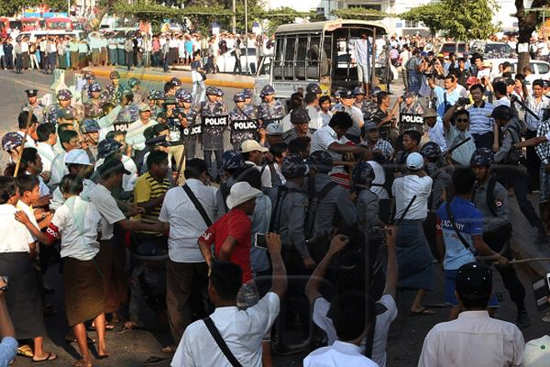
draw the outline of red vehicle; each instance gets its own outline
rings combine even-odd
[[[45,23],[46,29],[51,30],[73,30],[73,24],[71,20],[72,19],[59,17],[57,18],[49,18],[45,20]]]
[[[40,25],[41,19],[39,18],[21,18],[22,27],[22,31],[29,31],[38,30],[40,29]]]

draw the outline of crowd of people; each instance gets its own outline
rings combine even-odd
[[[241,57],[245,47],[257,49],[253,57],[259,65],[260,59],[273,53],[274,40],[264,35],[243,35],[228,33],[223,33],[217,36],[205,37],[198,33],[164,33],[151,35],[143,32],[137,32],[130,34],[107,32],[103,33],[93,32],[86,37],[77,38],[73,35],[47,35],[29,36],[15,31],[0,40],[0,69],[14,70],[19,73],[28,70],[41,70],[47,73],[57,68],[79,70],[87,66],[126,66],[129,70],[134,67],[163,67],[166,72],[171,65],[190,66],[198,53],[207,72],[216,73],[219,69],[217,59],[231,50],[235,63],[233,72],[240,73],[249,69],[241,65]]]
[[[550,83],[516,74],[513,81],[505,64],[497,76],[485,73],[480,54],[465,60],[444,59],[440,66],[433,54],[414,47],[407,69],[407,92],[392,103],[390,94],[377,88],[366,91],[360,86],[325,95],[316,83],[299,90],[283,105],[269,84],[257,96],[249,89],[232,95],[234,106],[227,107],[222,89],[211,87],[188,91],[176,77],[166,82],[162,90],[144,90],[136,78],[122,82],[116,70],[104,86],[87,72],[78,88],[58,90],[52,103],[44,106],[37,90],[26,90],[28,100],[18,117],[18,129],[3,136],[2,147],[11,159],[0,180],[0,228],[6,236],[0,247],[0,285],[0,319],[9,313],[15,329],[3,331],[7,347],[14,347],[12,336],[20,342],[19,353],[40,362],[58,358],[43,348],[49,289],[43,277],[56,261],[62,264],[68,342],[76,342],[81,356],[75,366],[93,366],[87,330],[97,331],[97,359],[110,356],[104,333],[120,321],[126,329],[142,326],[144,308],[160,321],[165,314],[173,341],[163,349],[174,354],[171,366],[271,366],[271,350],[284,353],[294,350],[290,330],[319,346],[304,359],[304,366],[386,366],[388,330],[397,316],[396,292],[399,287],[417,292],[408,307],[410,315],[428,315],[436,312],[423,304],[424,295],[435,287],[437,265],[443,269],[445,287],[444,302],[450,306],[449,322],[438,324],[426,336],[418,366],[541,366],[550,362],[546,338],[525,344],[520,330],[530,325],[525,289],[510,262],[512,223],[509,192],[513,191],[523,214],[533,228],[540,248],[548,247],[550,126],[546,113]],[[517,311],[515,324],[492,318],[499,303],[493,293],[492,268],[499,272]],[[539,191],[540,216],[527,196],[530,191]],[[7,362],[14,356],[0,353]]]

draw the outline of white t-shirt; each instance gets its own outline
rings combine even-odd
[[[376,316],[376,323],[373,341],[372,360],[380,365],[380,367],[385,367],[386,363],[386,347],[388,334],[391,323],[397,318],[398,310],[395,301],[391,295],[385,293],[377,303],[379,303],[386,307],[386,311]],[[314,301],[313,312],[313,322],[327,334],[328,341],[328,345],[332,345],[337,339],[336,331],[332,320],[328,315],[331,305],[325,298],[319,297]],[[361,344],[361,350],[364,351],[365,341],[363,340]]]
[[[177,186],[167,191],[163,202],[159,216],[159,221],[165,223],[169,223],[170,227],[168,242],[170,260],[180,263],[199,263],[205,261],[197,242],[200,237],[208,227],[204,220],[182,187]],[[197,179],[189,179],[185,182],[197,198],[212,221],[215,219],[216,203],[216,188],[207,186]]]
[[[23,211],[27,216],[32,224],[38,229],[40,229],[33,210],[31,206],[29,206],[21,201],[22,200],[19,200],[16,205],[17,209]],[[35,236],[31,234],[35,242],[37,239]]]
[[[69,173],[68,168],[65,163],[66,152],[62,152],[56,156],[52,162],[51,169],[51,175],[49,183],[50,187],[54,186],[59,184],[64,176]]]
[[[427,203],[430,195],[433,181],[431,177],[427,176],[421,177],[413,174],[409,174],[395,179],[392,185],[392,191],[396,204],[396,210],[395,217],[399,219],[414,196],[417,196],[403,219],[412,220],[423,220],[426,218],[428,211]]]
[[[90,201],[93,202],[103,219],[100,232],[102,233],[101,240],[109,240],[113,238],[114,224],[127,218],[126,217],[119,208],[111,193],[106,187],[99,183],[98,183],[90,193]]]
[[[319,348],[310,353],[304,360],[303,367],[338,367],[342,366],[349,367],[376,367],[380,366],[362,354],[360,347],[351,343],[336,341],[332,346]]]
[[[239,310],[236,306],[224,307],[218,307],[210,316],[219,332],[234,356],[243,366],[252,367],[262,367],[262,339],[269,330],[279,313],[280,307],[280,299],[276,293],[268,292],[257,304],[244,310]],[[207,366],[226,367],[231,367],[225,356],[216,343],[202,320],[194,322],[187,327],[171,362],[171,367],[203,367]]]
[[[378,162],[374,161],[367,161],[372,167],[374,171],[375,177],[371,184],[370,191],[376,194],[379,199],[389,199],[388,193],[384,186],[380,186],[385,184],[385,174],[384,169]]]
[[[19,222],[15,218],[15,214],[18,210],[13,205],[7,204],[0,204],[0,233],[4,233],[2,240],[0,243],[0,253],[29,252],[30,250],[30,245],[35,241],[32,235],[25,225]]]
[[[37,145],[37,151],[41,158],[43,166],[43,171],[45,172],[49,172],[51,171],[52,163],[56,155],[56,154],[53,149],[53,148],[50,144],[43,142],[38,142]]]
[[[83,200],[78,196],[68,200],[60,207],[56,211],[50,223],[57,227],[61,235],[61,248],[60,253],[61,257],[69,257],[83,261],[88,261],[94,258],[99,251],[99,244],[97,240],[101,219],[101,215],[96,208],[94,204]]]
[[[143,134],[148,127],[156,125],[158,123],[154,120],[149,120],[145,125],[139,118],[138,120],[129,125],[126,135],[126,143],[134,149],[139,151],[145,149],[146,145],[145,144],[146,140]]]
[[[329,152],[335,161],[342,161],[342,155],[333,151],[328,148],[332,143],[346,144],[349,140],[345,137],[338,138],[337,134],[331,127],[327,125],[314,132],[311,139],[311,153],[321,150]],[[334,167],[332,173],[344,171],[342,166],[338,166]]]

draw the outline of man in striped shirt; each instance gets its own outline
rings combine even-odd
[[[141,215],[141,220],[145,223],[156,223],[158,219],[165,194],[172,185],[167,177],[168,167],[168,157],[166,152],[160,151],[151,151],[147,158],[147,162],[148,171],[137,179],[134,191],[134,198],[136,205],[144,209],[145,213]],[[159,233],[147,232],[136,233],[138,247],[136,251],[146,254],[158,254],[161,249],[166,249],[166,238]]]
[[[493,146],[498,143],[498,136],[495,136],[494,131],[494,121],[490,116],[494,108],[492,104],[488,103],[483,100],[483,96],[485,91],[481,84],[476,84],[470,87],[470,93],[474,102],[468,109],[470,120],[470,132],[474,139],[477,149],[482,148],[486,148],[492,150]]]

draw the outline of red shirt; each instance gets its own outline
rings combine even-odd
[[[251,221],[244,211],[237,209],[233,209],[226,214],[208,228],[200,238],[210,246],[213,242],[215,246],[215,256],[219,258],[219,253],[222,245],[229,235],[237,241],[237,245],[234,247],[229,260],[233,263],[239,265],[242,271],[242,278],[243,284],[252,279],[250,259],[251,239]]]

